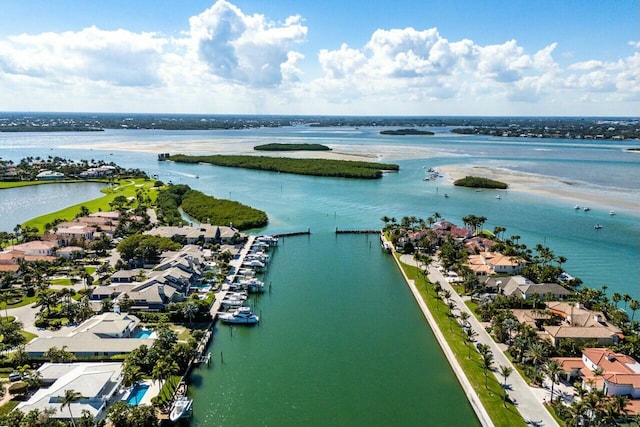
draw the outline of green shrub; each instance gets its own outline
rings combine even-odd
[[[499,181],[493,180],[486,178],[470,176],[465,176],[467,177],[454,181],[454,185],[457,186],[476,188],[499,189],[508,189],[508,184]]]
[[[13,383],[9,386],[8,390],[10,394],[25,394],[28,389],[28,385],[26,382],[20,381],[18,382]]]

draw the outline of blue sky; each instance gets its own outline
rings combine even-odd
[[[84,0],[34,1],[0,1],[0,110],[284,114],[475,115],[638,115],[640,104],[639,2],[635,0],[605,1],[464,1],[390,0],[368,1],[231,0],[207,1],[144,0],[88,2]]]

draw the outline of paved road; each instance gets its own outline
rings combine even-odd
[[[428,278],[432,283],[439,282],[443,289],[448,289],[451,293],[451,298],[456,304],[459,310],[468,312],[470,315],[469,322],[473,328],[477,333],[476,341],[479,343],[488,344],[494,356],[495,366],[504,365],[511,367],[515,372],[507,378],[507,382],[511,387],[509,394],[510,398],[516,401],[519,412],[528,423],[540,426],[558,427],[557,423],[551,415],[543,405],[537,394],[524,380],[517,372],[511,362],[507,358],[495,342],[486,331],[475,316],[439,270],[437,269],[437,265],[432,264],[429,268]],[[401,260],[405,264],[416,265],[416,263],[412,256],[402,255]],[[504,378],[496,372],[494,372],[498,382],[502,384]]]

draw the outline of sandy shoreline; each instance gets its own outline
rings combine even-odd
[[[640,192],[627,190],[602,189],[582,183],[564,181],[541,176],[492,167],[475,165],[446,165],[437,168],[451,183],[468,175],[488,178],[507,183],[509,187],[507,191],[512,191],[528,193],[564,200],[582,206],[598,207],[606,209],[622,210],[636,212],[640,211]]]
[[[152,153],[214,154],[236,154],[346,160],[391,162],[404,159],[426,159],[434,157],[456,157],[449,152],[427,147],[382,144],[376,145],[337,145],[327,144],[333,151],[263,152],[256,151],[252,148],[262,142],[254,138],[240,139],[228,139],[177,141],[131,141],[124,143],[99,143],[83,145],[66,145],[62,148],[77,149],[93,149],[109,151],[128,151]],[[640,191],[611,189],[588,185],[584,183],[563,181],[557,179],[500,168],[472,164],[466,165],[457,164],[438,167],[438,171],[445,175],[450,183],[467,175],[479,176],[497,180],[509,184],[509,191],[529,193],[566,201],[571,204],[632,212],[636,213],[640,211]],[[278,140],[284,143],[296,143],[301,142],[298,138]]]

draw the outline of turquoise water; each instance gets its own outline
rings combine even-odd
[[[140,330],[132,337],[135,338],[141,338],[145,339],[150,337],[153,331],[148,329],[142,329],[144,330]]]
[[[234,327],[218,324],[211,351],[213,358],[212,366],[195,369],[191,378],[190,392],[195,400],[193,426],[234,426],[257,425],[289,426],[426,425],[470,426],[478,425],[476,418],[424,319],[390,257],[381,252],[377,236],[323,234],[286,238],[276,249],[265,280],[273,290],[252,300],[253,311],[262,316],[258,327]]]
[[[126,401],[129,405],[133,406],[137,406],[144,396],[149,388],[149,385],[145,384],[139,384],[134,387]]]
[[[45,149],[66,158],[101,159],[144,170],[164,180],[188,184],[216,197],[229,198],[267,211],[270,225],[259,233],[311,230],[312,236],[288,239],[278,249],[265,281],[273,282],[272,293],[258,297],[255,310],[262,315],[260,327],[231,329],[220,324],[211,350],[215,360],[211,368],[196,369],[193,379],[194,425],[465,425],[477,421],[392,261],[381,254],[377,242],[368,242],[364,236],[334,236],[335,228],[380,228],[382,216],[427,218],[436,212],[458,224],[463,216],[473,214],[488,217],[485,227],[506,226],[506,235],[519,235],[530,248],[540,243],[569,259],[564,268],[592,288],[607,284],[609,292],[627,293],[640,299],[640,212],[625,210],[618,206],[595,207],[589,212],[573,210],[574,203],[551,197],[507,191],[499,201],[493,192],[454,188],[444,180],[424,182],[425,168],[459,164],[484,164],[564,180],[579,188],[593,189],[595,194],[622,193],[637,201],[640,196],[640,156],[622,151],[638,141],[616,143],[555,140],[500,139],[450,136],[407,138],[381,137],[376,129],[334,129],[287,128],[213,132],[113,131],[90,135],[68,134],[44,135],[36,134],[0,135],[0,157],[17,160]],[[129,147],[134,140],[151,149],[161,144],[175,143],[170,150],[163,145],[158,151],[179,151],[181,142],[222,138],[239,149],[267,142],[315,142],[374,152],[384,161],[400,163],[400,172],[387,174],[382,180],[367,181],[321,178],[156,161],[156,154],[100,150],[96,144],[107,143]],[[33,211],[19,207],[16,218],[30,219]],[[48,205],[64,207],[66,199],[59,198]],[[603,229],[595,232],[593,224],[602,223]],[[610,217],[607,210],[614,209],[619,213]]]

